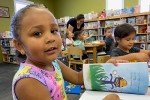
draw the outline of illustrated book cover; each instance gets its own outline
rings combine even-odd
[[[135,62],[131,63],[119,63],[117,67],[110,63],[100,64],[84,64],[83,67],[84,83],[86,90],[104,91],[115,92],[127,93],[138,94],[144,94],[146,93],[148,89],[149,79],[148,68],[148,64],[145,62]]]

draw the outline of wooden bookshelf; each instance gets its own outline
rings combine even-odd
[[[3,62],[15,64],[18,64],[16,58],[16,51],[13,44],[13,38],[11,32],[5,31],[7,32],[2,33],[2,37],[0,37],[0,43],[2,54],[2,58]]]

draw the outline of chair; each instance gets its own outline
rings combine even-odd
[[[98,63],[105,63],[110,59],[110,55],[105,55],[101,56],[98,56]]]
[[[82,64],[89,63],[89,58],[83,59],[82,60],[83,51],[81,47],[69,47],[68,50],[68,57],[69,63],[69,67],[71,67],[71,63],[74,67],[76,71],[76,64]],[[75,55],[78,56],[76,55],[80,56],[79,59],[80,60],[76,60],[72,57]]]

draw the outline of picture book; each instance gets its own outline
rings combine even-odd
[[[117,94],[119,96],[120,100],[149,100],[150,98],[150,96],[146,95],[139,95],[131,94],[117,93],[107,92],[93,91],[85,91],[82,95],[79,100],[103,100],[105,96],[107,96],[109,94]]]
[[[86,90],[99,91],[117,92],[121,93],[142,94],[146,94],[147,90],[148,90],[149,78],[148,70],[148,66],[147,62],[134,62],[132,63],[119,63],[118,66],[114,66],[114,65],[110,63],[94,64],[85,64],[83,65],[83,69],[84,83]]]

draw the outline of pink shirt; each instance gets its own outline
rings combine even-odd
[[[67,100],[67,96],[65,92],[64,85],[64,81],[62,75],[61,70],[57,61],[55,61],[57,60],[53,61],[53,65],[55,70],[52,72],[41,69],[31,64],[23,63],[20,64],[20,67],[16,74],[15,74],[12,85],[12,92],[13,98],[14,100],[18,100],[16,94],[14,90],[15,86],[15,85],[19,80],[27,77],[29,78],[33,78],[39,81],[43,84],[48,88],[49,92],[51,95],[52,100]]]

